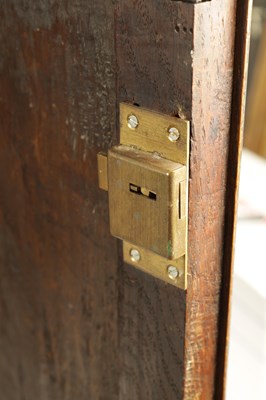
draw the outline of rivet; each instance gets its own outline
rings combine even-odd
[[[174,280],[179,277],[179,273],[178,269],[174,266],[173,265],[169,265],[167,268],[167,272],[170,279]]]
[[[132,115],[129,115],[127,119],[128,127],[131,129],[136,129],[138,127],[139,123],[138,119],[134,114],[130,114]]]
[[[171,142],[175,142],[179,139],[180,135],[180,133],[178,129],[174,127],[170,127],[168,130],[168,138]]]
[[[132,261],[137,262],[139,262],[141,258],[140,252],[136,249],[131,249],[130,252],[130,256]]]

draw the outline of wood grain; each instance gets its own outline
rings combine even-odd
[[[231,268],[223,260],[226,213],[227,173],[238,168],[236,158],[229,166],[228,159],[230,143],[230,132],[235,42],[236,3],[228,0],[222,2],[215,0],[199,5],[192,5],[162,1],[158,2],[137,0],[127,1],[119,0],[116,17],[118,66],[118,99],[135,103],[149,108],[192,120],[190,169],[189,220],[189,274],[188,289],[186,294],[164,286],[159,282],[125,265],[121,272],[120,283],[121,294],[119,320],[121,369],[120,382],[120,399],[210,399],[214,398],[216,373],[223,373],[225,343],[219,342],[218,331],[225,326],[225,320],[219,320],[220,297],[223,292],[223,275]],[[241,13],[236,24],[245,24],[246,15]],[[150,328],[154,335],[144,334]],[[228,249],[233,243],[226,240]],[[237,119],[240,112],[234,108]],[[141,335],[138,329],[142,320]],[[242,85],[243,74],[238,84]],[[234,194],[236,184],[234,180],[233,185]],[[235,150],[239,146],[236,139]]]
[[[220,360],[216,358],[217,352],[219,325],[218,315],[223,269],[223,250],[225,214],[225,201],[229,139],[234,58],[234,47],[236,4],[229,0],[221,2],[215,1],[195,9],[192,98],[192,119],[193,123],[191,149],[189,211],[189,275],[187,296],[186,333],[186,345],[185,399],[214,399],[214,388],[215,372]]]
[[[0,399],[57,400],[118,399],[117,273],[117,260],[116,241],[109,236],[107,195],[98,189],[96,161],[96,151],[108,148],[114,139],[115,125],[115,68],[114,37],[105,33],[114,30],[113,8],[109,1],[82,1],[12,0],[1,4],[0,46],[1,50],[0,77],[0,188],[0,272],[1,276],[0,301],[1,322],[0,335]]]
[[[229,207],[229,192],[232,188],[235,196],[237,163],[238,157],[231,158],[230,151],[237,151],[240,124],[232,125],[237,129],[235,143],[230,129],[232,96],[239,88],[234,71],[236,0],[214,0],[196,4],[166,0],[103,0],[96,2],[84,0],[63,0],[59,2],[39,0],[10,0],[1,6],[0,46],[2,57],[0,64],[0,286],[1,327],[0,332],[0,380],[1,394],[4,399],[48,400],[52,399],[135,400],[220,399],[222,390],[215,392],[215,383],[222,384],[217,376],[224,373],[225,336],[228,304],[219,318],[220,304],[228,299],[229,263],[224,257],[225,251],[231,248],[234,207]],[[121,263],[121,248],[109,233],[107,194],[98,190],[96,153],[116,143],[119,129],[117,112],[119,101],[126,101],[192,121],[190,169],[189,238],[189,284],[187,293]],[[237,24],[245,23],[247,15],[243,13],[238,15]],[[234,107],[237,122],[241,111]],[[227,179],[233,170],[231,184]]]
[[[119,0],[116,6],[116,40],[118,71],[118,101],[128,101],[155,110],[191,119],[192,73],[191,67],[192,61],[190,53],[192,48],[193,6],[164,0],[163,1]],[[119,399],[135,400],[146,399],[160,400],[183,399],[183,393],[186,298],[185,292],[171,287],[125,264],[120,270],[119,333],[120,372],[119,389]]]

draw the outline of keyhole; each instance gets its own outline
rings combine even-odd
[[[130,183],[129,186],[130,193],[131,192],[135,194],[144,196],[152,200],[156,201],[156,197],[157,197],[156,193],[151,191],[148,189],[144,187],[143,187]]]

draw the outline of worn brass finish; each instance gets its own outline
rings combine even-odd
[[[186,218],[180,218],[180,209],[186,209],[186,200],[179,195],[180,183],[186,179],[186,166],[162,158],[151,153],[145,152],[126,146],[118,146],[108,151],[109,195],[110,227],[112,235],[150,250],[157,254],[172,260],[182,256],[186,251]],[[131,189],[131,185],[140,188],[139,193]],[[153,193],[153,197],[149,198],[149,193]],[[185,204],[179,204],[183,200]]]
[[[186,290],[187,246],[188,172],[189,138],[189,122],[173,117],[147,110],[123,102],[120,106],[120,145],[112,147],[108,152],[108,156],[99,153],[98,161],[99,186],[109,192],[109,202],[110,228],[112,235],[123,240],[124,261],[166,282]],[[130,256],[131,252],[141,255],[138,261]]]
[[[186,217],[187,209],[187,180],[183,180],[179,185],[179,218],[182,219]]]
[[[183,289],[186,289],[187,285],[186,262],[186,257],[185,255],[174,261],[169,261],[169,260],[154,253],[144,248],[135,245],[125,241],[123,243],[123,253],[124,261],[129,264],[135,267],[140,269],[145,272],[168,283]],[[168,275],[168,268],[171,264],[176,267],[178,271],[178,277],[175,279],[171,279]],[[140,260],[137,262],[132,260],[130,253],[132,249],[138,250],[140,254]]]
[[[106,154],[100,152],[100,153],[97,154],[98,170],[98,178],[99,188],[103,190],[108,191],[108,179],[107,162],[107,158]]]
[[[141,150],[153,153],[153,152],[157,152],[161,157],[186,165],[188,164],[189,136],[189,122],[184,120],[151,111],[135,106],[124,103],[120,103],[120,144],[129,146],[133,146]],[[179,139],[175,142],[171,142],[168,138],[168,130],[172,127],[177,128],[180,134]],[[129,116],[133,114],[137,116],[139,123],[136,129],[129,128],[127,121]]]

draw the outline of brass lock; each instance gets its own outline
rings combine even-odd
[[[122,103],[120,107],[120,145],[112,147],[108,152],[108,156],[98,153],[99,186],[103,189],[108,190],[109,200],[110,230],[112,235],[123,240],[124,260],[129,263],[165,281],[185,289],[186,285],[187,229],[188,146],[189,140],[189,123],[183,120],[150,111],[134,106]]]

